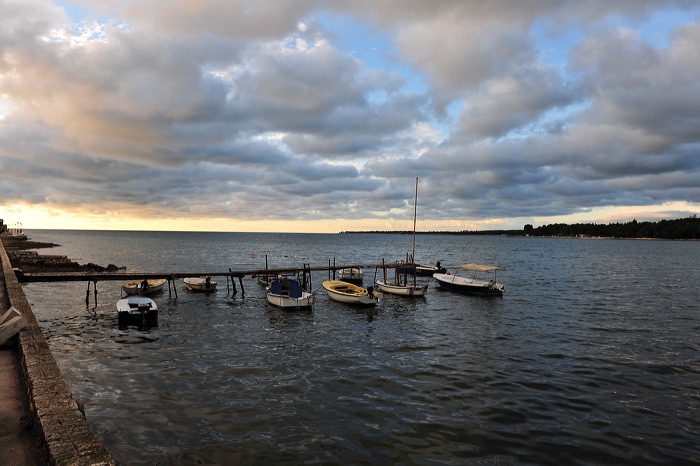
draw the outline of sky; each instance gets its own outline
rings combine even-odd
[[[357,0],[353,1],[313,0],[0,0],[0,219],[23,228],[279,232],[336,232],[348,230],[412,230],[416,177],[419,181],[417,210],[419,231],[519,229],[553,223],[653,221],[686,217],[700,212],[700,3],[694,0]]]

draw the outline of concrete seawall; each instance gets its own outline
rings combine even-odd
[[[16,278],[4,246],[0,240],[0,257],[2,268],[2,275],[4,286],[5,301],[19,310],[29,323],[18,335],[17,352],[21,374],[3,374],[1,379],[9,380],[16,375],[24,382],[24,388],[20,383],[18,389],[25,389],[29,402],[28,409],[40,443],[50,464],[63,465],[116,465],[108,452],[91,430],[77,402],[73,398],[63,378],[23,291]],[[14,448],[14,445],[0,445],[3,449]]]

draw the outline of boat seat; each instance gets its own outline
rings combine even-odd
[[[270,285],[270,291],[272,294],[281,295],[282,293],[282,285],[280,280],[274,280]]]
[[[280,280],[279,279],[272,282],[270,286],[270,293],[277,295],[294,298],[301,298],[303,290],[297,281],[293,280],[286,280],[288,279]]]
[[[302,289],[298,282],[294,281],[290,281],[289,284],[289,296],[292,298],[301,298],[302,296]]]

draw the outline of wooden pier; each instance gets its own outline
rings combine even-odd
[[[178,295],[174,280],[191,277],[226,277],[227,292],[231,292],[234,297],[239,293],[234,279],[238,279],[242,297],[246,296],[242,278],[246,276],[252,277],[294,273],[309,274],[313,271],[328,271],[330,279],[335,277],[335,271],[347,268],[378,268],[387,269],[400,267],[407,268],[416,267],[417,264],[402,262],[370,264],[333,265],[310,267],[307,263],[300,267],[268,268],[261,269],[235,270],[230,269],[226,272],[186,272],[168,273],[156,272],[152,273],[144,272],[57,272],[25,273],[18,269],[14,270],[19,283],[50,282],[84,281],[88,283],[85,300],[86,306],[90,303],[90,284],[92,283],[95,305],[97,305],[97,281],[125,281],[151,279],[166,279],[168,283],[168,291],[170,296],[174,293],[176,298]],[[333,277],[330,276],[333,271]]]
[[[153,272],[63,272],[53,273],[49,272],[33,273],[24,273],[19,270],[15,271],[18,279],[21,283],[40,282],[86,281],[106,281],[115,280],[128,281],[138,279],[156,279],[160,278],[172,280],[190,277],[221,277],[242,278],[246,276],[251,276],[290,273],[299,273],[305,271],[333,271],[348,268],[393,268],[398,267],[396,263],[374,264],[328,265],[330,266],[272,268],[241,270],[229,270],[225,272],[179,272],[175,273]],[[401,267],[415,268],[416,264],[401,263]]]

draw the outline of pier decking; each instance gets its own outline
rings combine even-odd
[[[156,279],[160,278],[173,280],[191,277],[222,277],[241,278],[247,276],[292,273],[307,271],[333,271],[348,268],[395,268],[397,264],[391,263],[384,264],[358,264],[306,267],[293,267],[237,270],[206,272],[199,271],[195,272],[178,272],[174,273],[164,272],[92,272],[24,273],[16,270],[18,280],[22,283],[37,282],[85,281],[133,280],[138,279]],[[411,267],[415,264],[401,264],[402,267]]]
[[[97,305],[97,281],[125,281],[149,279],[167,279],[169,294],[178,296],[177,289],[174,285],[174,280],[191,277],[226,277],[228,290],[230,281],[230,287],[233,291],[233,295],[239,293],[234,280],[238,279],[242,295],[246,295],[242,279],[246,276],[265,276],[288,273],[309,273],[313,271],[327,271],[329,275],[338,270],[346,268],[394,268],[399,265],[395,263],[385,263],[383,264],[366,264],[332,265],[311,267],[305,264],[301,267],[291,267],[239,270],[235,271],[230,269],[226,272],[184,272],[170,273],[156,272],[152,273],[142,272],[78,272],[36,273],[24,273],[19,270],[14,270],[20,283],[47,282],[86,281],[88,285],[85,301],[87,306],[90,299],[90,284],[92,282],[95,299],[95,305]],[[411,267],[416,265],[402,263],[401,267]]]

